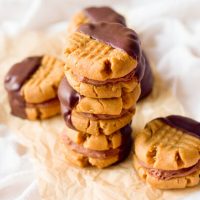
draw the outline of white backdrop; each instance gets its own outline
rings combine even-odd
[[[66,26],[70,16],[76,11],[89,5],[110,5],[126,16],[128,25],[136,30],[139,34],[141,38],[143,47],[155,65],[163,82],[173,90],[173,94],[177,97],[183,106],[187,115],[200,121],[200,94],[199,90],[200,84],[200,0],[138,0],[100,0],[84,0],[86,1],[73,0],[0,0],[0,63],[5,59],[4,49],[8,48],[10,42],[21,34],[28,31],[37,31],[46,32],[44,31],[66,30]],[[0,126],[0,200],[10,200],[15,199],[19,200],[26,199],[35,200],[39,198],[34,177],[34,173],[29,160],[25,149],[18,143],[17,139],[4,126]],[[200,199],[200,194],[193,194],[197,197],[185,197],[188,199]]]

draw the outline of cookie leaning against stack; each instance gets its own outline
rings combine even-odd
[[[200,181],[200,123],[189,118],[184,117],[180,116],[173,115],[165,118],[158,118],[151,121],[146,125],[144,129],[135,139],[135,153],[133,161],[134,162],[134,166],[139,176],[145,181],[154,187],[162,189],[172,189],[190,187],[197,185]]]
[[[66,78],[64,78],[59,87],[58,94],[61,105],[61,109],[68,127],[63,134],[63,140],[67,148],[66,158],[78,166],[85,166],[89,164],[101,168],[106,167],[125,158],[130,150],[131,144],[131,129],[129,125],[135,112],[135,106],[140,94],[140,82],[144,73],[144,65],[137,65],[141,58],[141,49],[139,40],[137,34],[132,30],[118,23],[109,23],[103,22],[101,23],[81,25],[77,30],[68,37],[67,47],[65,53],[66,57],[65,72]],[[71,135],[81,135],[81,142],[72,139]],[[116,96],[116,88],[119,92]],[[124,90],[121,88],[127,88]]]
[[[52,56],[39,56],[29,57],[18,63],[12,66],[5,78],[4,84],[7,91],[12,114],[18,117],[27,119],[31,120],[42,119],[48,118],[60,113],[60,106],[59,101],[57,96],[57,92],[58,86],[60,82],[64,75],[63,70],[64,63],[57,59]]]
[[[82,24],[91,23],[107,22],[112,23],[119,23],[125,26],[126,26],[125,18],[121,15],[112,9],[112,8],[103,6],[105,7],[90,7],[86,8],[74,15],[68,27],[68,33],[72,33],[78,29]],[[142,52],[142,55],[138,65],[144,65],[145,70],[144,75],[141,81],[141,93],[140,97],[138,101],[141,100],[146,97],[151,93],[153,86],[153,77],[150,65],[148,60],[144,52]],[[110,86],[110,87],[105,89],[109,89],[109,92],[107,92],[107,94],[102,93],[104,86],[100,87],[98,87],[98,92],[99,98],[103,98],[118,97],[121,96],[121,92],[122,90],[126,90],[130,91],[135,83],[135,82],[130,80],[130,81],[123,82],[119,84],[115,84],[114,87]],[[96,96],[96,95],[93,91],[93,88],[89,85],[85,83],[81,83],[81,84],[80,88],[79,86],[78,88],[79,82],[76,77],[75,78],[71,73],[71,75],[67,77],[70,82],[70,84],[73,84],[81,94],[85,95],[85,92],[87,92],[86,96],[87,95],[88,95],[92,97]],[[72,81],[72,78],[69,77],[73,77]],[[108,94],[111,96],[109,97]]]

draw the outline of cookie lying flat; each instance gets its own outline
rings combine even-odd
[[[140,42],[136,33],[132,30],[127,28],[120,24],[114,23],[104,23],[89,24],[85,24],[80,26],[78,30],[75,32],[68,38],[66,50],[65,49],[66,60],[65,71],[71,69],[73,73],[77,76],[82,79],[82,82],[86,81],[89,83],[97,84],[100,82],[105,81],[101,84],[116,82],[117,78],[123,79],[128,75],[132,77],[136,77],[139,81],[142,79],[144,72],[144,68],[137,68],[138,61],[140,60],[141,55]]]
[[[198,184],[200,180],[199,176],[200,174],[200,123],[188,118],[180,116],[173,115],[165,118],[158,118],[148,123],[140,134],[138,134],[135,140],[135,148],[134,165],[136,170],[141,178],[151,185],[158,188],[163,189],[170,189],[190,187]]]
[[[140,95],[140,89],[139,85],[131,92],[127,93],[123,93],[122,97],[117,98],[103,99],[91,98],[82,96],[71,87],[66,78],[64,78],[61,82],[59,87],[58,94],[61,104],[66,105],[71,105],[71,102],[74,97],[77,99],[76,105],[72,106],[70,110],[74,109],[77,112],[81,113],[90,114],[94,115],[93,117],[95,118],[95,115],[117,115],[115,116],[118,117],[128,110],[135,106],[138,99]]]
[[[71,32],[72,32],[76,31],[79,26],[86,23],[95,23],[105,21],[103,22],[119,23],[125,25],[125,18],[121,15],[112,9],[112,8],[104,6],[105,7],[88,7],[74,15],[74,16],[70,24],[69,25],[68,31]]]
[[[132,132],[131,128],[128,124],[126,127],[124,127],[119,131],[110,137],[110,139],[107,137],[102,135],[96,136],[89,136],[85,135],[86,138],[84,140],[82,137],[78,139],[79,143],[77,143],[73,140],[77,140],[77,137],[76,139],[72,139],[67,136],[72,135],[74,134],[72,133],[66,133],[71,130],[67,129],[65,133],[62,135],[63,141],[66,147],[66,153],[65,151],[66,159],[68,160],[72,163],[80,167],[84,167],[90,165],[95,166],[99,168],[103,168],[123,160],[129,155],[131,148],[132,139],[131,138],[131,132]],[[76,134],[76,132],[73,133]],[[72,137],[74,136],[69,136]]]
[[[32,120],[48,118],[60,113],[60,108],[59,101],[57,96],[57,92],[58,86],[60,82],[64,75],[63,70],[64,63],[61,61],[51,56],[45,56],[41,56],[29,57],[18,63],[12,66],[5,78],[4,84],[7,91],[12,114],[19,117],[28,119]]]

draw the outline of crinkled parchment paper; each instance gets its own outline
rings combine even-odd
[[[148,199],[152,200],[157,199],[168,200],[181,199],[192,192],[200,189],[199,186],[189,189],[181,190],[163,191],[152,188],[140,180],[137,176],[132,166],[132,155],[124,162],[116,166],[113,166],[103,170],[92,168],[80,169],[68,164],[65,158],[65,149],[60,140],[59,135],[65,125],[64,120],[59,116],[45,121],[32,122],[14,117],[9,114],[9,108],[6,93],[3,87],[3,79],[10,66],[21,59],[29,55],[33,55],[45,53],[61,57],[63,53],[64,33],[57,32],[53,34],[50,32],[46,33],[34,32],[23,34],[15,40],[10,39],[4,42],[0,57],[0,95],[0,122],[12,129],[14,129],[20,140],[30,151],[38,177],[39,188],[42,199],[49,200],[126,200],[133,199],[137,200],[144,199]],[[169,114],[184,114],[183,109],[177,100],[162,81],[154,69],[155,83],[153,93],[146,99],[137,105],[137,112],[133,119],[133,135],[137,133],[144,125],[148,121],[159,116],[165,116]]]

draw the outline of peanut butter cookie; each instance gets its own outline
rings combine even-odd
[[[132,130],[129,125],[127,125],[121,129],[121,130],[109,137],[101,135],[97,136],[93,136],[85,135],[85,137],[78,135],[74,132],[69,133],[67,132],[71,130],[66,130],[62,136],[64,145],[66,146],[66,153],[65,151],[66,159],[72,163],[80,167],[85,167],[89,165],[96,166],[94,167],[101,168],[108,167],[108,166],[121,161],[125,159],[128,155],[130,151],[132,142],[131,135]],[[75,137],[72,135],[75,133]]]
[[[134,165],[140,177],[142,177],[146,182],[155,187],[162,189],[184,188],[196,185],[199,183],[200,165],[200,123],[192,119],[180,116],[173,115],[165,118],[158,118],[152,121],[147,124],[142,132],[138,134],[135,140],[135,148]]]
[[[18,63],[12,66],[5,78],[5,88],[7,91],[12,114],[19,117],[28,119],[32,120],[48,118],[60,113],[59,101],[57,96],[57,92],[58,86],[60,82],[64,75],[63,70],[64,63],[52,56],[41,56],[29,57]]]
[[[71,69],[73,73],[81,78],[91,82],[92,81],[107,81],[102,84],[110,82],[114,79],[122,78],[130,73],[136,76],[140,81],[143,76],[144,72],[143,68],[138,70],[137,65],[141,57],[141,53],[140,42],[136,33],[132,30],[120,24],[114,23],[107,23],[103,22],[101,23],[91,24],[87,24],[81,25],[77,31],[75,32],[68,38],[66,50],[65,49],[66,60],[65,71]]]

